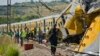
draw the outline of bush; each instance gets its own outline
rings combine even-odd
[[[6,50],[6,46],[2,45],[1,47],[0,45],[0,55],[4,56],[2,55],[4,54]]]
[[[0,56],[19,56],[19,51],[16,45],[11,39],[8,35],[4,35],[0,36]]]
[[[19,50],[13,46],[9,46],[11,47],[8,47],[5,53],[5,56],[19,56]]]

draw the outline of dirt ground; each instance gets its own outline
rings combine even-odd
[[[33,42],[34,46],[34,48],[30,50],[26,50],[28,51],[24,50],[21,52],[21,56],[51,56],[50,46],[47,46],[43,44],[38,44],[37,42]],[[70,46],[70,48],[68,45],[67,47],[61,48],[57,48],[56,56],[73,56],[73,53],[67,50],[68,49],[72,49],[74,48]]]

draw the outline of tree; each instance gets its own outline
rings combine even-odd
[[[31,3],[34,3],[34,0],[31,0]]]
[[[61,0],[61,2],[66,2],[66,0]]]

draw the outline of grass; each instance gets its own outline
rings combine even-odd
[[[16,48],[12,46],[9,46],[6,51],[4,56],[19,56],[19,50]]]
[[[0,56],[19,56],[20,52],[19,54],[19,50],[17,46],[14,42],[15,41],[12,41],[10,37],[7,35],[1,35],[0,38]]]

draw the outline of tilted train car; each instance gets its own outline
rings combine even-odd
[[[51,15],[53,16],[42,17],[44,18],[35,19],[27,21],[22,22],[12,23],[10,25],[10,29],[14,31],[15,30],[20,29],[24,29],[26,27],[31,30],[34,30],[34,28],[37,28],[37,32],[39,28],[41,28],[43,32],[48,32],[46,31],[50,30],[50,27],[51,29],[54,24],[55,24],[56,20],[56,18],[60,15]],[[1,31],[5,31],[6,33],[7,29],[7,24],[2,24],[1,26],[0,24],[0,29]]]

